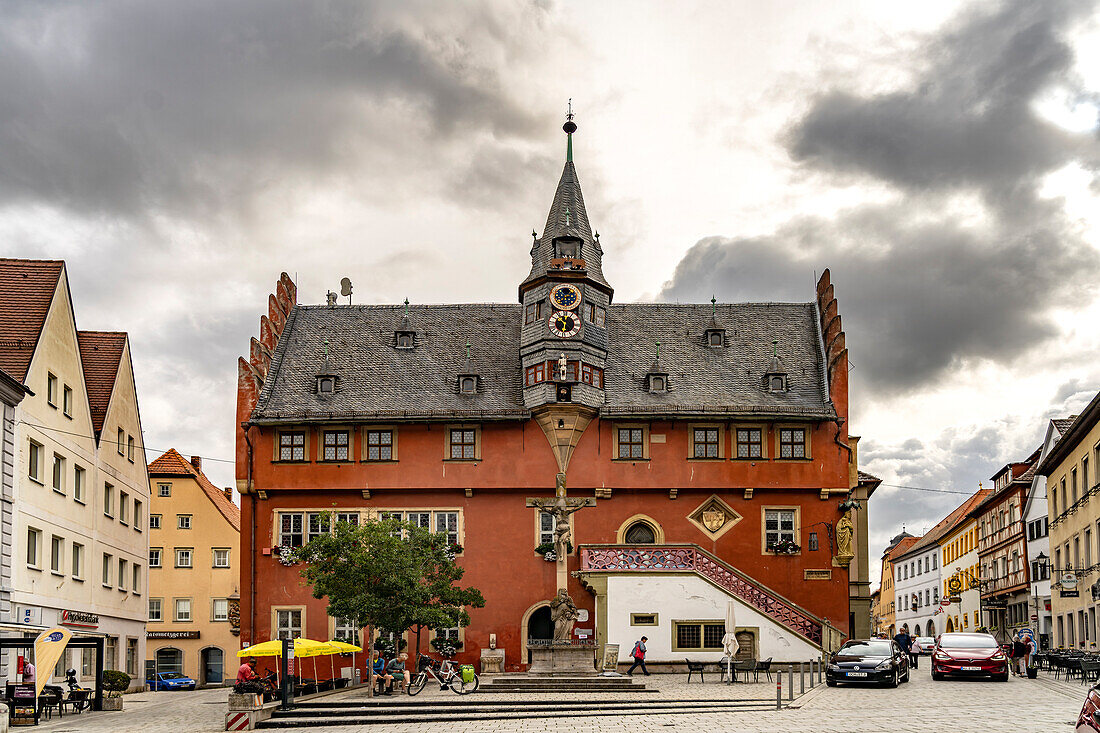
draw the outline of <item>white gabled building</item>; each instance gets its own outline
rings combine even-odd
[[[935,636],[946,631],[972,630],[977,627],[979,591],[976,584],[971,588],[970,578],[977,580],[978,573],[976,521],[968,515],[980,502],[990,495],[991,490],[979,490],[938,523],[895,561],[895,573],[900,571],[902,579],[895,579],[898,602],[896,620],[897,628],[907,624],[913,636]],[[949,582],[952,577],[959,577],[961,590],[957,600],[942,605],[941,601],[950,599]]]
[[[1033,477],[1022,514],[1026,533],[1026,555],[1031,565],[1029,578],[1031,583],[1029,614],[1040,650],[1051,648],[1053,640],[1053,622],[1051,608],[1050,567],[1037,559],[1041,555],[1049,559],[1051,555],[1049,539],[1049,524],[1047,490],[1047,477],[1036,472]],[[1060,438],[1069,428],[1076,416],[1052,419],[1048,423],[1036,465],[1040,465]]]
[[[8,628],[31,633],[60,624],[79,636],[99,636],[105,638],[105,667],[131,673],[134,688],[142,686],[144,676],[149,490],[139,411],[126,333],[78,331],[64,261],[0,260],[0,367],[31,391],[16,408],[13,435],[15,461],[12,494],[12,568],[10,594],[12,613]],[[94,675],[92,650],[66,651],[54,670],[39,669],[39,676],[73,667],[85,681]],[[9,658],[5,667],[9,676],[15,672]]]

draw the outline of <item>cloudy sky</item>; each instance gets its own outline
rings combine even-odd
[[[815,273],[831,267],[852,354],[853,432],[862,434],[862,466],[887,480],[871,504],[873,554],[902,526],[918,532],[941,518],[1007,461],[1024,457],[1040,440],[1047,418],[1077,411],[1100,387],[1097,275],[1100,264],[1100,25],[1095,1],[885,3],[875,0],[740,2],[321,2],[192,0],[188,3],[7,1],[0,12],[0,254],[64,259],[68,262],[80,328],[123,329],[131,333],[149,458],[170,447],[205,456],[207,473],[224,486],[232,482],[232,451],[236,357],[244,352],[280,270],[296,278],[301,302],[317,303],[347,275],[359,302],[511,302],[528,266],[529,232],[542,226],[563,159],[562,116],[570,96],[577,112],[576,159],[592,221],[603,237],[606,273],[620,300],[811,300]]]

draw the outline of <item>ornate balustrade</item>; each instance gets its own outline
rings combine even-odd
[[[799,634],[818,645],[822,643],[824,622],[750,578],[718,558],[696,546],[588,546],[580,548],[581,572],[696,572],[773,620]]]

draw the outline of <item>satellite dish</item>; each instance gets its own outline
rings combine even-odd
[[[340,280],[341,289],[340,294],[343,296],[350,296],[352,293],[352,284],[349,278],[345,277]]]

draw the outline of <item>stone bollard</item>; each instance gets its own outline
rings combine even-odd
[[[228,711],[249,711],[261,709],[263,698],[261,694],[249,693],[230,693],[228,696]]]

